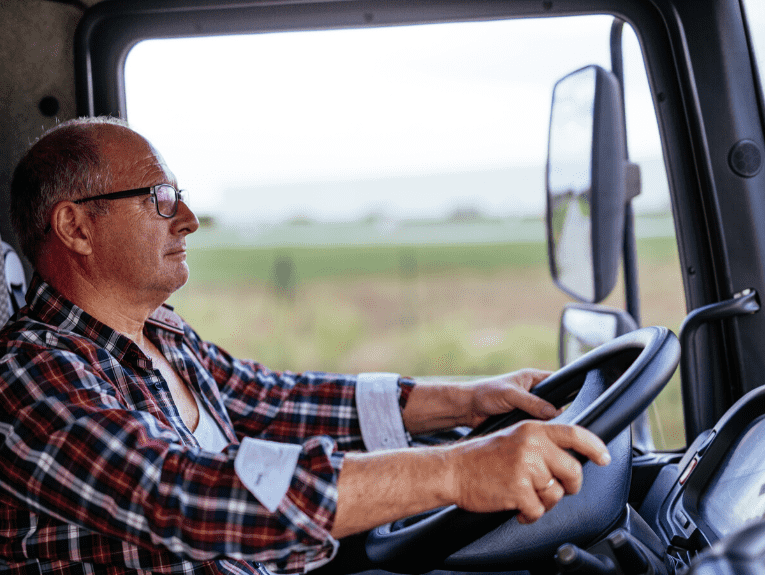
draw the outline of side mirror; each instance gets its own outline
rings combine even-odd
[[[627,167],[623,113],[619,84],[614,75],[600,67],[592,65],[569,74],[556,83],[553,94],[549,136],[546,183],[547,193],[547,228],[549,263],[553,280],[564,292],[581,301],[596,303],[606,298],[615,285],[623,241],[627,188],[626,179]]]
[[[561,316],[559,335],[559,360],[562,367],[588,352],[626,333],[636,330],[638,326],[629,313],[623,310],[600,305],[570,303],[565,306]]]

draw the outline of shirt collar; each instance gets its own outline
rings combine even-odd
[[[137,345],[132,340],[96,319],[67,299],[35,272],[26,295],[27,304],[27,316],[55,327],[62,331],[73,332],[88,338],[117,358],[122,359],[131,349],[138,350]],[[152,331],[164,330],[172,332],[176,335],[184,333],[182,321],[169,306],[161,306],[146,323],[146,328]]]

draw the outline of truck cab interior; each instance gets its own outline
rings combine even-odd
[[[202,227],[189,242],[190,282],[170,302],[190,323],[204,326],[231,351],[288,369],[400,371],[403,360],[414,375],[472,376],[533,365],[559,370],[534,391],[566,410],[559,419],[584,425],[608,442],[614,462],[605,469],[586,463],[583,488],[532,525],[520,525],[512,514],[473,514],[451,507],[400,521],[342,543],[339,556],[320,573],[439,573],[744,574],[765,572],[765,319],[759,307],[765,288],[765,102],[759,64],[765,61],[765,9],[755,0],[292,0],[18,0],[0,2],[0,144],[0,225],[8,293],[5,319],[20,308],[31,268],[20,254],[8,214],[10,180],[18,160],[45,129],[75,116],[121,116],[156,145],[190,193]],[[469,432],[479,434],[514,423],[524,414],[510,413]]]

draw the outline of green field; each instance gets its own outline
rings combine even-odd
[[[189,283],[170,300],[200,334],[238,356],[254,358],[272,368],[299,371],[310,369],[341,372],[394,371],[410,375],[468,376],[500,373],[528,366],[556,369],[559,313],[569,299],[552,284],[548,274],[545,242],[479,245],[349,246],[191,249],[187,258],[192,273]],[[640,276],[643,325],[666,325],[676,332],[685,312],[674,238],[652,238],[639,241]],[[658,446],[675,447],[684,443],[677,376],[658,401],[659,421],[653,424]],[[622,307],[620,299],[614,295],[604,303]]]

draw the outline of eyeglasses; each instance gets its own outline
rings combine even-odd
[[[171,218],[176,215],[179,201],[183,201],[188,206],[189,194],[187,190],[176,190],[171,184],[159,184],[154,186],[110,193],[75,200],[73,203],[80,204],[91,201],[106,199],[119,199],[151,194],[158,213],[161,217],[167,218]]]

